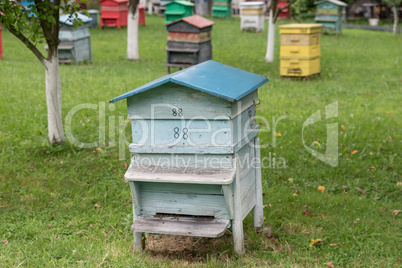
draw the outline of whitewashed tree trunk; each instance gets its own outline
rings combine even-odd
[[[59,67],[58,56],[57,51],[50,60],[44,60],[44,64],[46,69],[46,98],[48,113],[48,134],[49,140],[51,144],[56,143],[60,143],[64,141],[64,136],[62,118],[62,103],[61,88]]]
[[[148,0],[148,14],[152,15],[153,14],[153,10],[152,10],[153,8],[153,4],[151,0]]]
[[[397,32],[398,18],[398,16],[397,7],[395,6],[393,6],[392,9],[394,17],[393,33],[394,34],[398,33]]]
[[[274,54],[275,34],[275,25],[273,22],[273,9],[271,8],[269,12],[268,29],[267,48],[266,56],[265,58],[266,62],[273,62],[274,60]]]
[[[139,11],[137,7],[135,14],[132,13],[131,9],[129,9],[128,17],[127,34],[127,56],[128,60],[139,60],[138,41],[138,33],[139,15]]]

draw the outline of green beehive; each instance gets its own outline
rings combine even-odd
[[[212,8],[213,14],[212,12],[212,17],[219,17],[230,18],[231,16],[231,0],[214,0],[214,3]]]
[[[179,19],[193,15],[193,10],[194,4],[188,1],[178,0],[176,0],[166,4],[165,19],[165,23],[167,24]]]
[[[342,21],[343,17],[342,15],[342,11],[347,5],[346,3],[336,0],[322,0],[314,3],[317,7],[316,12],[315,22],[323,25],[322,30],[330,30],[335,31],[335,34],[342,33]]]

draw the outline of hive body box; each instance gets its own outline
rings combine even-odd
[[[92,55],[90,36],[89,25],[92,19],[87,17],[89,16],[77,13],[75,14],[82,20],[84,24],[79,26],[76,28],[73,27],[73,23],[69,19],[69,15],[62,15],[59,20],[61,27],[59,33],[59,38],[60,42],[58,48],[58,54],[59,62],[64,63],[68,63],[72,62],[77,63],[83,61],[88,60],[92,63],[93,62]],[[47,49],[47,45],[44,47]]]
[[[246,30],[253,29],[257,31],[264,31],[264,17],[263,12],[264,2],[242,2],[244,3],[240,3],[240,8],[241,26],[241,30]]]
[[[254,227],[261,227],[263,220],[261,178],[259,144],[258,138],[259,126],[255,121],[256,105],[258,98],[257,88],[267,82],[267,78],[212,61],[208,61],[155,80],[116,98],[112,102],[127,98],[128,115],[132,123],[133,142],[129,147],[134,156],[131,164],[125,175],[131,187],[134,213],[134,246],[136,250],[141,249],[141,240],[143,232],[204,237],[218,237],[224,234],[226,228],[232,226],[235,252],[240,254],[244,252],[243,220],[250,211],[254,210]]]
[[[176,0],[166,4],[165,19],[165,23],[167,24],[179,19],[191,16],[193,15],[193,12],[194,4],[188,1],[180,0]]]
[[[315,22],[323,25],[323,29],[327,30],[331,30],[335,31],[335,34],[342,34],[342,24],[343,18],[342,11],[347,5],[346,3],[336,0],[323,0],[321,1],[315,2],[316,7],[316,13]]]
[[[231,4],[231,0],[214,0],[213,6],[212,9],[212,17],[219,17],[230,18],[231,16],[232,11]]]
[[[287,76],[306,77],[311,75],[320,73],[320,35],[322,24],[290,24],[279,26],[281,38],[280,43],[280,76]]]
[[[197,64],[212,59],[212,55],[211,32],[214,22],[197,15],[183,18],[166,25],[168,33],[168,40],[166,49],[167,53],[167,70],[170,74],[170,67],[177,67],[182,68]]]
[[[123,26],[127,26],[128,8],[128,0],[104,0],[100,2],[101,6],[100,27],[102,28],[106,26],[107,27],[115,27],[120,28]]]

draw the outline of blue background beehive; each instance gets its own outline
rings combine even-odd
[[[336,0],[323,0],[315,2],[316,7],[316,11],[315,22],[318,23],[323,24],[323,29],[335,31],[335,35],[336,34],[342,33],[342,23],[343,17],[342,12],[343,8],[346,8],[347,4],[343,2]]]
[[[232,225],[235,250],[238,254],[244,252],[243,220],[250,211],[254,209],[254,226],[261,227],[263,218],[262,205],[261,173],[258,165],[251,165],[251,161],[259,159],[258,138],[259,126],[255,121],[258,87],[267,82],[267,78],[228,66],[211,60],[163,77],[135,89],[112,100],[112,102],[127,98],[128,115],[131,120],[133,140],[129,147],[134,156],[124,178],[129,181],[133,196],[134,216],[134,245],[137,250],[141,248],[142,232],[209,237],[217,237],[223,234],[228,226]]]

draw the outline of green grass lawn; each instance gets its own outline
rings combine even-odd
[[[0,108],[0,267],[67,267],[76,266],[97,267],[192,266],[329,267],[324,264],[331,262],[337,267],[394,267],[402,265],[401,252],[401,213],[393,212],[401,209],[401,143],[402,35],[345,28],[341,37],[323,35],[321,39],[321,75],[308,80],[281,79],[279,75],[279,32],[276,37],[275,63],[264,62],[267,33],[240,32],[240,19],[225,20],[217,19],[213,29],[213,60],[268,77],[270,81],[258,90],[261,103],[258,107],[261,127],[262,156],[271,162],[262,170],[263,182],[265,227],[271,227],[271,235],[254,232],[251,214],[244,220],[246,255],[239,257],[234,255],[230,230],[223,237],[216,239],[158,236],[147,236],[147,251],[133,254],[132,213],[130,190],[123,177],[130,158],[125,140],[130,140],[130,128],[127,123],[125,101],[109,105],[110,99],[166,74],[166,34],[163,17],[147,16],[147,26],[140,28],[140,62],[126,61],[126,29],[90,29],[94,65],[62,65],[63,118],[71,114],[74,107],[85,104],[88,109],[79,110],[72,118],[70,131],[77,142],[94,143],[88,148],[80,148],[69,142],[59,146],[51,146],[47,140],[47,117],[45,97],[45,69],[28,49],[7,31],[2,31],[4,56],[0,63],[0,91],[2,98]],[[305,149],[304,145],[325,154],[326,128],[327,123],[338,124],[339,153],[337,166],[333,167],[318,160]],[[338,117],[325,119],[325,106],[338,101]],[[303,122],[319,109],[323,120],[303,129]],[[310,240],[320,238],[326,241],[324,245],[309,247]],[[318,191],[317,186],[325,186],[325,192]]]

